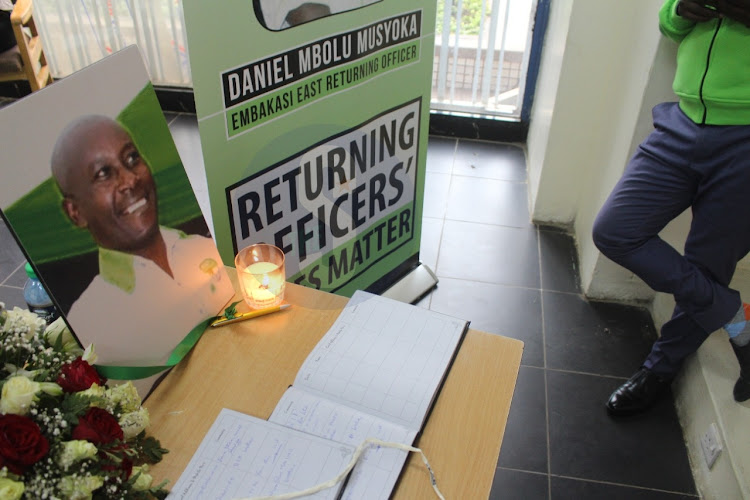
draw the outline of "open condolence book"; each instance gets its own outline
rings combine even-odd
[[[225,409],[221,412],[173,489],[170,498],[203,499],[210,490],[212,498],[223,499],[273,495],[302,490],[336,477],[349,461],[356,447],[368,437],[411,445],[421,430],[468,327],[466,321],[358,290],[329,330],[302,364],[293,384],[282,397],[268,421]],[[388,499],[404,464],[408,452],[389,448],[370,447],[362,456],[346,482],[322,491],[310,498],[376,499]]]

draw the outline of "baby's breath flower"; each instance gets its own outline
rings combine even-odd
[[[7,332],[11,332],[28,341],[34,334],[43,332],[46,326],[46,322],[33,312],[16,307],[12,311],[8,311],[2,328]]]

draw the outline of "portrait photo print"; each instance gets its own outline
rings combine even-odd
[[[82,347],[93,344],[101,365],[138,367],[163,366],[176,346],[191,332],[222,311],[234,292],[182,163],[137,47],[129,47],[1,110],[3,121],[15,124],[13,132],[0,140],[6,158],[0,192],[0,211]],[[146,395],[150,386],[138,388]]]

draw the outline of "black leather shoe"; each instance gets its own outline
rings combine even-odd
[[[671,384],[672,379],[658,375],[642,366],[631,378],[612,393],[606,405],[608,413],[612,416],[628,416],[645,412],[654,404]]]
[[[734,387],[733,394],[735,401],[739,402],[743,402],[750,399],[750,344],[740,347],[736,346],[731,340],[730,343],[740,364],[740,375]]]

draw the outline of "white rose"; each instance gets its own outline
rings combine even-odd
[[[58,317],[54,322],[47,326],[44,334],[50,346],[55,346],[59,343],[63,352],[67,352],[82,353],[83,351],[67,326],[62,317]]]
[[[136,491],[144,491],[148,490],[151,486],[153,482],[153,477],[147,473],[148,469],[148,465],[145,464],[141,466],[133,466],[132,471],[131,477],[137,477],[133,485],[133,489]]]
[[[76,393],[82,396],[92,396],[98,398],[105,399],[106,395],[106,388],[95,383],[94,383],[87,389]],[[96,401],[91,403],[92,406],[99,406]]]
[[[130,440],[135,437],[141,432],[147,428],[150,422],[149,414],[146,408],[141,407],[136,411],[124,414],[119,421],[120,427],[122,428],[125,440]]]
[[[88,362],[92,366],[96,364],[98,357],[95,352],[94,346],[95,345],[91,344],[85,348],[81,357],[83,360]]]
[[[78,476],[66,476],[61,478],[58,485],[64,498],[71,500],[91,500],[93,492],[104,484],[103,479],[98,476],[88,476],[84,477]]]
[[[76,462],[96,456],[98,450],[94,444],[83,440],[71,440],[63,443],[58,458],[58,464],[64,469],[66,469]]]
[[[101,408],[106,409],[111,412],[112,408],[108,406],[108,402],[106,398],[106,388],[95,383],[93,383],[88,389],[81,391],[75,394],[82,396],[89,396],[94,398],[89,403],[91,407],[97,407]]]
[[[108,389],[106,396],[109,401],[114,405],[120,404],[122,411],[125,413],[136,411],[141,405],[141,401],[136,388],[129,380],[127,383],[121,384]]]
[[[24,415],[28,414],[33,402],[37,400],[36,394],[41,390],[41,385],[23,376],[15,376],[8,379],[3,386],[0,396],[0,413],[5,414],[12,413],[10,414]]]
[[[7,500],[19,500],[22,496],[24,492],[25,488],[24,483],[16,481],[3,477],[5,478],[0,478],[0,498]]]

